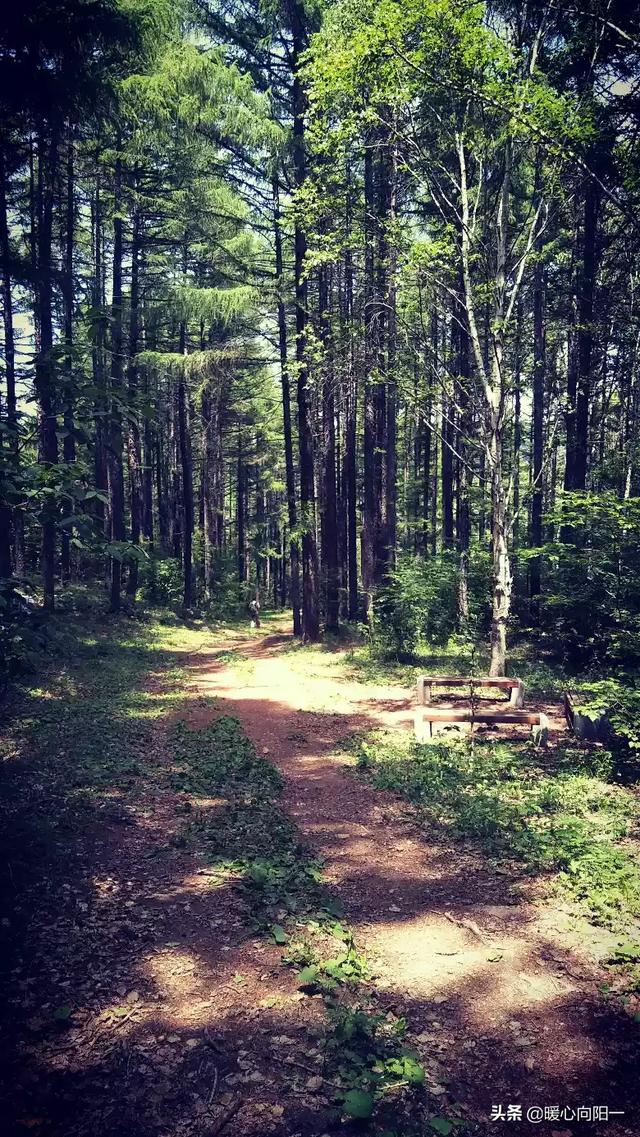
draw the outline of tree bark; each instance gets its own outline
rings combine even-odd
[[[290,581],[291,604],[293,612],[293,635],[302,635],[302,621],[300,599],[300,550],[297,529],[298,525],[291,414],[291,397],[288,358],[288,348],[286,314],[284,299],[283,259],[281,221],[277,173],[272,182],[274,217],[275,261],[278,295],[277,312],[283,416],[286,486],[289,533]]]
[[[327,630],[336,631],[339,624],[338,547],[336,477],[336,446],[334,380],[331,346],[329,340],[329,292],[326,266],[320,268],[319,293],[319,316],[324,349],[322,384],[322,421],[323,437],[322,460],[323,504],[321,519],[321,537],[322,561],[325,573],[325,626]]]
[[[536,244],[536,259],[533,272],[533,390],[532,421],[532,487],[530,545],[535,548],[541,547],[543,542],[543,456],[544,400],[546,353],[544,315],[545,301],[545,285],[544,268],[541,258],[541,243],[540,238]],[[529,593],[532,617],[537,621],[539,616],[541,585],[541,556],[535,556],[529,562]],[[540,186],[540,159],[538,159],[536,170],[538,187]]]
[[[193,537],[194,517],[193,478],[190,434],[189,430],[185,367],[181,364],[179,373],[177,393],[178,411],[178,433],[181,468],[183,536],[182,546],[183,558],[183,610],[188,613],[193,604]],[[181,355],[186,358],[187,352],[187,334],[186,321],[180,323],[180,337],[179,350]]]
[[[13,475],[19,478],[20,460],[20,444],[16,394],[15,347],[10,249],[7,206],[7,174],[3,151],[0,146],[0,256],[2,263],[2,291],[4,342],[4,355],[6,378],[6,411],[7,443]],[[0,515],[0,577],[9,577],[14,570],[16,576],[22,576],[25,570],[24,531],[24,518],[20,509],[5,506]],[[13,530],[13,566],[11,558],[11,530]]]
[[[319,614],[318,563],[316,536],[317,525],[314,474],[314,453],[310,403],[308,387],[307,330],[307,285],[305,276],[306,236],[298,212],[294,224],[297,393],[300,464],[300,496],[302,535],[302,632],[304,640],[315,641],[320,635]],[[306,176],[305,135],[305,118],[307,107],[307,97],[299,71],[302,55],[307,45],[305,7],[299,0],[289,0],[289,12],[292,37],[293,154],[295,186],[299,191],[304,184]]]
[[[139,370],[137,359],[143,332],[140,302],[140,283],[143,231],[143,223],[137,204],[134,209],[131,264],[130,318],[128,358],[128,390],[129,408],[127,438],[129,477],[131,531],[131,544],[139,548],[142,531],[143,497],[142,455],[138,411]],[[127,595],[134,599],[138,590],[139,562],[134,556],[130,563],[127,581]],[[134,192],[137,188],[137,177],[134,181]]]
[[[237,564],[238,568],[238,579],[241,585],[247,581],[246,520],[246,469],[244,459],[244,443],[242,427],[238,427],[237,460],[236,505]]]
[[[55,371],[52,355],[53,343],[52,296],[52,239],[53,175],[57,151],[56,139],[46,139],[41,131],[38,142],[37,205],[37,261],[36,316],[39,342],[35,365],[35,384],[38,402],[39,461],[53,474],[58,461]],[[53,612],[55,602],[56,530],[58,509],[54,498],[48,498],[42,506],[42,572],[44,609]]]
[[[73,346],[74,286],[74,239],[75,217],[74,180],[74,146],[72,129],[69,128],[66,177],[65,237],[63,275],[63,328],[66,353],[65,364],[65,384],[63,422],[64,426],[63,455],[65,464],[70,465],[76,461],[74,414],[75,392]],[[61,545],[61,581],[64,586],[71,580],[71,530],[68,523],[62,530]],[[72,516],[72,502],[66,497],[62,510],[63,520],[69,522]]]
[[[589,453],[589,423],[591,376],[593,348],[593,322],[597,259],[597,240],[599,201],[599,189],[594,179],[589,174],[584,181],[581,225],[582,231],[577,279],[576,324],[573,335],[572,354],[568,377],[567,448],[564,485],[566,490],[581,491],[586,490]]]
[[[114,181],[113,253],[111,323],[111,402],[108,468],[111,526],[111,542],[123,546],[126,539],[124,501],[123,452],[123,436],[121,402],[123,394],[124,361],[123,354],[124,341],[123,336],[122,285],[123,263],[123,234],[124,224],[121,216],[122,200],[122,173],[121,160],[117,157]],[[112,612],[118,612],[121,603],[122,559],[118,551],[111,559],[110,607]]]

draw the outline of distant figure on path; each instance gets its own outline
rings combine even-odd
[[[260,627],[260,604],[257,597],[249,602],[249,611],[251,619],[251,627]]]

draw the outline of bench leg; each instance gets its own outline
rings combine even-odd
[[[425,743],[431,740],[432,734],[432,724],[430,720],[426,719],[422,710],[418,709],[415,714],[415,735],[417,743]]]
[[[540,748],[546,748],[548,743],[549,731],[549,724],[547,716],[541,712],[539,724],[532,727],[532,733],[535,745]]]
[[[524,683],[519,682],[518,686],[511,689],[511,692],[509,701],[510,705],[516,709],[522,709],[524,705]]]

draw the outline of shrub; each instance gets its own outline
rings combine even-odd
[[[413,654],[423,641],[445,645],[455,629],[457,612],[457,566],[453,555],[426,559],[406,554],[400,556],[388,582],[378,595],[373,633],[374,644],[385,654],[394,655],[401,658]]]

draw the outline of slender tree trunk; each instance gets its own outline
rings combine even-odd
[[[388,154],[388,133],[386,129],[378,131],[375,189],[375,264],[374,275],[375,285],[374,348],[375,352],[373,396],[374,408],[374,453],[373,457],[375,518],[373,527],[375,536],[374,551],[374,589],[378,588],[386,573],[387,559],[386,518],[386,458],[388,446],[387,433],[387,373],[389,245],[387,225],[390,211],[390,184]]]
[[[93,255],[92,306],[95,314],[92,347],[92,374],[94,387],[97,393],[94,402],[94,428],[95,434],[94,455],[95,487],[105,500],[108,492],[107,463],[105,441],[105,411],[107,407],[106,391],[104,342],[105,328],[103,316],[104,304],[102,243],[102,216],[99,184],[96,180],[95,192],[92,199],[92,233]],[[105,502],[99,498],[96,502],[96,517],[102,528],[104,535],[108,537]]]
[[[375,382],[376,355],[375,350],[375,327],[376,317],[375,294],[375,231],[373,223],[375,208],[374,159],[370,140],[365,149],[364,166],[365,221],[364,306],[364,364],[365,372],[363,408],[363,472],[364,476],[363,499],[362,572],[366,619],[371,624],[373,620],[373,600],[376,581],[376,551],[378,543],[377,526],[379,503],[376,498],[376,425]]]
[[[520,499],[521,495],[520,484],[520,472],[522,437],[521,402],[523,347],[523,332],[524,316],[521,296],[518,305],[514,351],[513,416],[512,484],[513,516],[513,539],[512,537],[514,566],[517,562],[517,557],[520,540]]]
[[[327,277],[327,270],[324,266],[320,269],[319,292],[320,322],[325,353],[323,364],[322,391],[322,417],[323,439],[322,462],[323,502],[321,518],[321,537],[322,561],[325,574],[325,626],[327,630],[337,631],[339,620],[338,555],[335,410],[332,350],[329,340],[329,291]]]
[[[134,213],[131,258],[131,279],[128,376],[129,415],[128,420],[127,443],[129,475],[131,530],[131,542],[134,547],[140,546],[143,512],[143,485],[141,441],[138,414],[139,367],[137,359],[143,333],[140,299],[140,286],[143,228],[139,209],[136,205]],[[135,556],[130,563],[127,584],[127,595],[134,599],[138,590],[139,563]],[[134,190],[137,190],[137,176],[134,183]]]
[[[162,433],[159,429],[155,434],[156,454],[156,489],[158,516],[158,531],[160,550],[162,554],[167,555],[172,547],[172,540],[169,501],[169,482],[168,459],[163,446]]]
[[[442,499],[442,543],[445,550],[453,550],[455,537],[454,532],[454,462],[453,449],[455,437],[455,431],[453,422],[454,410],[452,401],[443,391],[442,398],[442,438],[441,477]]]
[[[237,555],[238,577],[240,584],[246,583],[247,575],[246,534],[246,470],[244,458],[244,443],[242,427],[238,428],[237,461],[236,523],[237,543]]]
[[[20,460],[20,445],[16,393],[15,348],[10,247],[7,208],[7,176],[3,152],[0,146],[0,256],[2,263],[2,291],[4,342],[4,356],[6,376],[6,409],[7,445],[14,474],[19,478]],[[22,576],[25,570],[24,529],[24,519],[21,509],[5,507],[0,515],[0,577],[9,577],[12,571],[11,556],[11,529],[13,529],[13,570],[16,576]]]
[[[390,235],[388,242],[388,268],[387,299],[386,420],[385,518],[386,538],[385,560],[387,572],[395,567],[397,537],[397,381],[396,376],[397,354],[397,315],[396,311],[397,291],[396,275],[397,271],[397,245],[395,233],[398,203],[398,172],[397,149],[394,141],[390,146],[388,217]]]
[[[74,250],[75,211],[74,188],[74,146],[72,129],[69,127],[66,179],[66,212],[63,281],[63,322],[66,353],[65,366],[65,382],[63,419],[64,427],[63,454],[64,462],[68,465],[74,464],[76,457],[74,414],[74,367],[73,348],[74,266],[73,262]],[[61,541],[61,580],[63,585],[68,584],[71,578],[71,530],[68,524],[63,527]],[[68,523],[72,516],[72,503],[66,498],[62,511],[63,519]]]
[[[112,299],[111,370],[111,421],[108,469],[111,524],[111,542],[122,546],[126,540],[123,463],[123,438],[121,402],[123,395],[124,362],[123,353],[124,344],[123,333],[122,290],[123,257],[122,182],[121,159],[116,160],[114,187]],[[110,607],[112,612],[118,612],[121,602],[122,560],[120,555],[111,555],[111,566]]]
[[[543,453],[545,362],[546,353],[544,316],[545,294],[544,267],[541,260],[541,243],[538,239],[536,251],[537,256],[533,272],[533,394],[532,417],[532,487],[530,543],[533,548],[540,548],[543,542]],[[536,556],[529,561],[529,594],[533,619],[538,621],[541,587],[541,556]],[[536,181],[540,183],[540,159],[538,159]]]
[[[285,462],[288,520],[290,540],[289,550],[290,562],[290,582],[291,602],[293,613],[293,631],[295,635],[302,635],[302,621],[300,599],[300,549],[297,529],[298,525],[291,414],[291,397],[288,358],[287,325],[284,292],[282,239],[278,181],[275,174],[272,183],[274,216],[275,258],[276,275],[278,284],[278,304],[277,308],[283,415]]]
[[[485,451],[488,469],[491,475],[492,591],[491,652],[489,673],[493,676],[505,675],[507,653],[507,629],[511,608],[512,578],[508,543],[509,521],[503,471],[503,443],[507,386],[504,371],[504,338],[507,315],[506,293],[512,160],[512,145],[509,136],[505,144],[503,173],[498,202],[493,317],[491,323],[491,348],[489,369],[483,356],[476,318],[470,266],[470,218],[464,140],[459,134],[457,141],[460,170],[461,234],[461,255],[468,326],[477,369],[481,378],[484,397],[485,433]]]
[[[147,411],[144,418],[143,439],[143,536],[148,546],[150,554],[154,548],[153,480],[154,468],[154,448],[153,427]],[[148,398],[148,382],[145,376],[145,386],[144,393]]]
[[[469,337],[464,299],[464,285],[461,281],[458,297],[457,311],[458,319],[458,372],[457,395],[461,413],[460,428],[457,437],[459,459],[458,470],[458,503],[456,532],[459,561],[458,578],[458,625],[461,632],[467,626],[470,614],[469,603],[469,553],[471,530],[469,492],[469,472],[467,466],[467,448],[466,441],[469,437],[471,429],[471,418],[469,392],[469,382],[471,374],[471,367]]]
[[[207,382],[202,392],[201,399],[202,445],[202,482],[203,516],[204,570],[204,590],[206,599],[211,602],[214,592],[214,550],[216,543],[214,462],[215,458],[215,437],[219,428],[213,409],[213,399],[211,383]]]
[[[582,236],[577,274],[576,326],[574,331],[568,381],[567,451],[565,473],[565,490],[586,490],[589,452],[589,422],[591,375],[593,348],[593,318],[597,260],[596,250],[599,206],[599,190],[594,179],[590,175],[585,178],[582,215]]]
[[[58,462],[55,374],[55,369],[52,357],[53,342],[52,295],[52,236],[53,180],[57,147],[55,139],[46,140],[41,132],[38,143],[37,210],[37,264],[36,317],[39,339],[39,346],[35,366],[35,382],[39,411],[39,460],[49,471],[53,471]],[[55,576],[57,504],[49,498],[42,508],[42,571],[44,606],[47,611],[53,611],[55,603]]]
[[[317,521],[314,476],[314,455],[307,352],[307,286],[305,274],[306,238],[298,213],[294,223],[295,290],[296,302],[296,351],[298,418],[300,463],[300,497],[302,532],[302,632],[305,640],[316,641],[320,635],[319,614],[318,563],[316,536]],[[302,55],[306,47],[305,10],[300,0],[289,0],[289,11],[292,39],[293,150],[295,185],[300,190],[304,184],[306,175],[305,137],[306,93],[299,71]]]
[[[345,432],[345,474],[347,505],[348,582],[348,614],[351,621],[357,620],[359,607],[358,594],[358,574],[357,501],[357,456],[356,452],[357,442],[357,372],[352,365],[348,378],[347,417]]]
[[[177,396],[178,406],[178,432],[181,468],[183,533],[183,610],[188,613],[193,604],[193,569],[192,556],[194,517],[193,480],[190,433],[189,428],[185,368],[181,365],[178,380]],[[187,352],[187,333],[186,322],[182,321],[180,327],[180,337],[179,350],[181,355],[186,358]]]
[[[420,444],[422,466],[421,507],[421,532],[420,551],[425,555],[430,547],[430,506],[435,513],[435,500],[432,496],[431,485],[432,438],[431,419],[431,396],[428,395],[425,404],[421,423]]]
[[[352,252],[349,244],[352,226],[352,201],[351,172],[348,164],[346,173],[347,189],[345,224],[344,301],[344,323],[348,339],[347,358],[345,430],[344,451],[344,494],[346,502],[346,514],[348,617],[350,621],[357,621],[359,608],[358,585],[358,514],[357,483],[357,426],[358,376],[354,348],[354,269]]]

